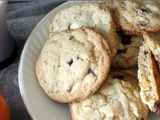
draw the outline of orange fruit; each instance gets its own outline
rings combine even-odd
[[[10,114],[8,105],[3,95],[0,93],[0,120],[9,120],[10,118]]]

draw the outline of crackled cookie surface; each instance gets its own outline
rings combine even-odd
[[[153,1],[143,2],[127,1],[118,1],[113,2],[113,9],[114,13],[113,17],[115,22],[119,27],[118,28],[125,31],[126,33],[133,34],[141,34],[144,32],[150,32],[155,33],[159,31],[160,31],[160,3],[157,3]]]
[[[122,34],[124,35],[119,34],[119,43],[117,47],[117,53],[114,57],[111,62],[111,64],[113,67],[124,68],[129,68],[137,66],[138,56],[139,47],[141,46],[143,41],[143,37],[139,36],[134,36],[128,35]]]
[[[138,59],[138,73],[139,85],[141,90],[140,93],[142,99],[144,103],[148,105],[149,109],[157,114],[160,114],[160,75],[158,67],[158,65],[155,60],[153,55],[146,42],[145,40],[143,44],[140,48]]]
[[[52,23],[50,27],[50,35],[54,32],[56,32],[64,30],[80,28],[84,28],[82,27],[93,29],[103,36],[107,41],[109,45],[112,54],[111,55],[112,58],[116,53],[117,47],[117,39],[116,28],[113,21],[111,14],[110,8],[105,5],[106,4],[101,3],[97,3],[89,2],[90,3],[85,3],[77,5],[72,6],[66,9],[62,10],[56,14]]]
[[[111,71],[108,76],[106,80],[97,92],[88,98],[84,100],[78,102],[74,102],[70,103],[70,110],[72,115],[72,119],[75,120],[148,120],[148,109],[147,107],[141,100],[139,92],[140,92],[137,79],[136,79],[128,74],[118,71]]]
[[[57,101],[62,102],[69,102],[83,99],[94,93],[101,85],[104,81],[107,75],[110,68],[110,50],[106,48],[107,44],[103,37],[94,31],[89,29],[78,29],[70,31],[70,30],[65,31],[53,34],[46,42],[41,52],[39,57],[36,62],[36,72],[38,80],[41,86],[49,97]]]

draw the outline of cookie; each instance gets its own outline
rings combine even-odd
[[[143,36],[145,40],[148,45],[149,49],[151,50],[153,55],[154,55],[154,57],[157,62],[159,66],[159,70],[160,68],[160,37],[157,36],[153,34],[145,33]]]
[[[111,71],[108,75],[107,79],[96,93],[84,100],[77,102],[73,102],[69,104],[72,118],[72,120],[89,120],[87,119],[94,120],[144,120],[148,120],[148,107],[142,101],[139,94],[140,90],[139,86],[138,85],[138,80],[131,76],[122,72],[118,71]]]
[[[52,23],[49,30],[50,36],[53,32],[57,32],[65,30],[80,28],[89,28],[94,30],[100,34],[105,38],[108,43],[112,54],[111,55],[111,59],[116,54],[117,46],[117,39],[118,37],[116,32],[116,28],[113,21],[110,8],[108,7],[103,3],[89,2],[90,3],[85,3],[72,6],[66,9],[62,10],[56,14]]]
[[[114,1],[112,5],[113,13],[113,17],[114,21],[118,27],[119,30],[123,30],[124,32],[128,34],[138,35],[142,34],[141,35],[145,32],[156,33],[160,31],[160,3],[156,3],[155,1],[139,2],[133,1]]]
[[[111,62],[111,64],[113,67],[122,68],[129,68],[137,66],[138,56],[139,47],[141,46],[143,41],[143,37],[139,36],[128,35],[122,34],[124,35],[119,34],[119,43],[117,47],[117,53],[113,58]]]
[[[62,31],[54,34],[48,39],[44,45],[40,54],[36,62],[36,67],[35,65],[36,73],[37,77],[41,87],[42,87],[47,95],[52,99],[56,101],[64,103],[68,102],[77,101],[85,98],[93,94],[101,85],[104,81],[110,69],[110,53],[109,46],[107,50],[106,48],[107,44],[104,38],[100,35],[94,31],[86,28],[82,29],[79,29]]]
[[[148,105],[149,109],[157,114],[160,114],[160,75],[157,63],[156,62],[153,55],[146,42],[145,40],[143,44],[140,48],[138,59],[138,75],[139,85],[141,90],[140,93],[142,99],[144,103]]]

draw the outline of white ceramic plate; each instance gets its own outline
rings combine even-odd
[[[41,20],[37,26],[36,26],[26,42],[26,43],[22,52],[20,60],[19,71],[18,78],[19,76],[19,83],[20,91],[26,107],[33,120],[71,120],[70,112],[69,109],[68,104],[64,104],[58,103],[50,99],[44,92],[39,85],[39,84],[36,77],[35,70],[35,62],[38,56],[39,55],[43,45],[47,39],[48,35],[49,27],[56,13],[62,9],[67,8],[75,4],[78,4],[83,2],[71,1],[70,1],[61,5],[49,13],[45,18]],[[160,118],[159,118],[152,113],[149,114],[150,120],[159,120]]]

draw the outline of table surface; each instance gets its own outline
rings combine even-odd
[[[17,57],[16,58],[12,64],[5,68],[0,70],[0,91],[5,97],[8,103],[10,110],[10,116],[11,120],[31,120],[31,118],[28,113],[25,106],[20,93],[18,82],[18,72],[19,60],[22,50],[27,39],[33,29],[42,18],[48,13],[52,10],[59,5],[63,3],[63,1],[57,1],[57,2],[49,0],[41,0],[41,1],[21,2],[9,2],[8,6],[7,17],[7,22],[8,28],[15,39],[18,49]]]

